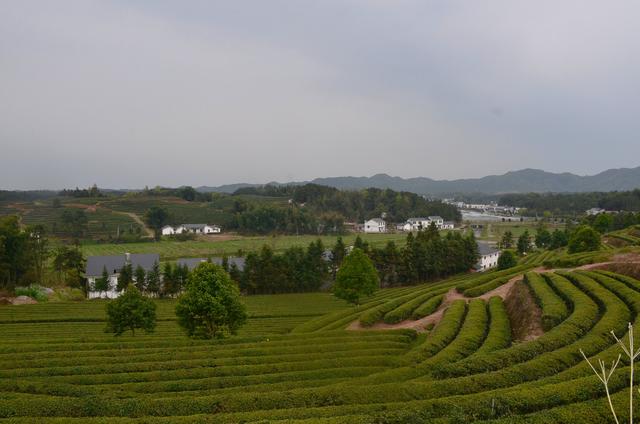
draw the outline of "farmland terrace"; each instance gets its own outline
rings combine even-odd
[[[628,322],[636,323],[640,306],[640,280],[607,270],[620,256],[609,256],[607,265],[542,270],[541,263],[553,259],[545,252],[512,269],[456,277],[438,283],[382,290],[357,307],[348,306],[325,293],[245,297],[251,319],[238,336],[212,341],[190,340],[181,333],[176,323],[171,299],[158,301],[159,322],[155,334],[115,337],[104,333],[104,302],[56,303],[0,307],[0,417],[13,423],[32,422],[122,423],[269,422],[306,423],[435,423],[486,422],[497,423],[603,423],[610,418],[604,390],[578,351],[583,350],[588,357],[614,360],[619,352],[609,331],[626,338]],[[541,332],[525,340],[513,328],[531,308],[510,308],[510,295],[518,285],[531,300]],[[627,394],[623,368],[609,383],[622,420]],[[400,326],[434,316],[418,331]],[[565,260],[586,264],[596,256],[581,254]],[[363,331],[346,330],[355,324]],[[381,322],[391,328],[382,331]]]

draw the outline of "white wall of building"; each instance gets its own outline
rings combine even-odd
[[[364,222],[364,232],[367,233],[385,233],[386,231],[386,224],[384,221],[378,220],[369,220]]]
[[[500,255],[500,252],[496,252],[486,255],[482,255],[480,258],[478,265],[480,270],[485,270],[496,267],[497,265],[498,259]]]

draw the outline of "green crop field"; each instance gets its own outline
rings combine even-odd
[[[157,242],[130,243],[124,244],[87,244],[82,246],[82,250],[85,256],[122,254],[126,252],[133,253],[159,253],[162,260],[170,260],[185,257],[202,257],[228,255],[235,255],[240,251],[246,252],[259,250],[265,243],[276,251],[280,251],[293,246],[306,246],[310,243],[320,238],[328,249],[337,241],[337,236],[318,236],[302,235],[300,236],[262,236],[248,237],[236,236],[220,238],[212,235],[210,240],[197,240],[180,242],[165,240]],[[400,246],[404,244],[407,234],[397,233],[399,234],[360,234],[361,238],[374,246],[381,247],[389,241],[393,241]],[[346,244],[352,244],[357,235],[352,234],[342,237]]]
[[[382,290],[355,308],[323,293],[244,297],[251,317],[238,336],[212,341],[192,340],[183,335],[174,320],[173,301],[159,301],[157,332],[116,337],[104,333],[104,300],[0,307],[0,418],[13,423],[33,422],[44,423],[199,423],[455,423],[478,422],[505,423],[610,423],[604,390],[578,352],[581,348],[590,358],[614,359],[619,351],[609,331],[624,337],[628,322],[636,322],[640,308],[640,281],[605,271],[559,271],[536,273],[545,257],[569,258],[557,252],[540,252],[508,270],[458,276],[438,283]],[[492,295],[493,291],[522,277],[521,287],[539,305],[544,334],[529,341],[512,341],[508,302]],[[625,420],[626,381],[623,366],[609,383],[621,420]],[[429,320],[436,309],[445,312],[432,330],[419,334],[409,329],[380,329],[398,322],[413,324]],[[589,261],[589,253],[570,260]],[[603,252],[590,253],[592,259]]]

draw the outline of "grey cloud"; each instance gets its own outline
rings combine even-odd
[[[114,2],[69,0],[58,2],[21,1],[0,3],[0,147],[0,188],[56,188],[96,183],[111,187],[139,187],[144,185],[217,184],[243,181],[300,180],[332,175],[368,175],[381,172],[404,176],[420,175],[441,178],[471,177],[526,167],[586,174],[617,166],[637,166],[640,144],[635,141],[640,126],[634,112],[640,89],[637,78],[640,62],[635,26],[640,10],[634,2],[603,3],[594,1],[540,2],[384,1],[192,1]]]

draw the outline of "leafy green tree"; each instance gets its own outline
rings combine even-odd
[[[334,246],[331,251],[331,269],[332,277],[335,281],[337,271],[340,267],[343,261],[347,254],[347,247],[343,241],[342,237],[338,237]]]
[[[550,246],[551,245],[552,237],[551,233],[546,229],[544,228],[538,228],[536,232],[535,241],[535,243],[538,248],[546,248]]]
[[[568,245],[568,237],[566,232],[558,229],[556,229],[552,234],[550,246],[551,249],[557,249]]]
[[[155,296],[158,296],[160,291],[160,286],[161,274],[159,264],[155,261],[151,269],[147,274],[147,283],[146,290]]]
[[[36,225],[27,228],[25,232],[29,235],[28,240],[28,254],[32,267],[35,280],[39,283],[42,284],[44,280],[46,264],[51,253],[49,249],[49,245],[44,226],[40,225]]]
[[[357,305],[362,297],[366,296],[370,296],[375,292],[379,285],[379,278],[375,268],[367,255],[360,248],[354,248],[352,252],[346,257],[340,269],[338,270],[334,287],[334,295],[350,303]]]
[[[599,250],[601,243],[600,235],[596,230],[589,226],[581,226],[574,231],[569,240],[568,247],[568,252],[573,253],[593,251]]]
[[[606,232],[610,231],[613,226],[613,218],[611,214],[605,213],[601,213],[596,216],[594,220],[592,225],[595,230],[602,234],[606,233]]]
[[[502,236],[500,243],[500,247],[504,249],[511,249],[513,246],[514,240],[513,235],[511,231],[506,231]]]
[[[107,326],[104,332],[111,332],[118,336],[129,330],[135,335],[135,329],[142,329],[148,333],[154,331],[156,323],[156,305],[151,299],[145,298],[137,288],[133,284],[129,284],[125,291],[116,299],[109,302],[106,307],[107,317]]]
[[[384,248],[385,249],[374,249],[373,254],[373,261],[378,272],[381,285],[385,287],[391,287],[400,284],[400,276],[402,265],[402,254],[393,241],[388,241]]]
[[[154,230],[155,239],[159,240],[161,236],[161,231],[162,227],[166,225],[168,221],[169,217],[168,211],[164,208],[156,206],[153,206],[146,211],[144,217],[145,223]]]
[[[518,238],[517,243],[517,249],[519,254],[525,254],[530,251],[531,247],[531,238],[529,233],[526,229],[525,232],[521,234]]]
[[[170,262],[166,262],[163,267],[162,276],[162,288],[161,292],[162,296],[174,296],[177,292],[175,277],[174,268]]]
[[[314,242],[310,243],[306,252],[305,263],[305,267],[307,275],[307,291],[311,291],[318,290],[324,282],[328,279],[329,273],[328,265],[324,258],[325,249],[322,241],[319,239]]]
[[[97,278],[95,282],[94,289],[96,291],[100,293],[101,293],[105,292],[109,290],[109,275],[105,266],[103,269],[101,277]]]
[[[226,331],[235,335],[238,329],[246,322],[247,318],[246,306],[240,301],[240,294],[236,286],[225,271],[220,266],[209,263],[202,263],[191,273],[188,279],[185,292],[179,298],[176,307],[176,313],[179,325],[192,337],[208,339],[216,337],[223,337]]]
[[[229,274],[231,278],[235,283],[240,284],[240,283],[242,279],[242,273],[235,262],[234,263],[233,261],[229,267]]]
[[[362,250],[365,254],[368,254],[369,250],[369,244],[365,241],[363,241],[359,234],[355,239],[354,243],[353,248]]]
[[[73,247],[63,246],[55,250],[53,258],[53,269],[57,272],[60,279],[70,287],[82,287],[83,277],[82,275],[85,269],[85,264],[86,262],[81,252],[77,246]]]
[[[497,265],[499,270],[507,269],[513,267],[517,265],[517,258],[515,253],[511,250],[503,250],[499,256]]]
[[[129,284],[133,283],[133,272],[132,265],[129,263],[124,265],[120,271],[117,283],[117,290],[122,291],[127,288]]]
[[[135,268],[134,274],[134,278],[136,287],[142,292],[144,292],[146,288],[146,273],[143,267],[139,265]]]

